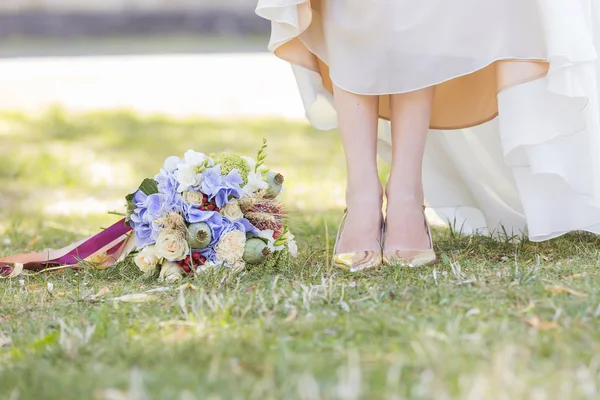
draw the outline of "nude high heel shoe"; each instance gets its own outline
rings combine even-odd
[[[352,272],[356,272],[377,267],[382,265],[382,256],[381,249],[374,251],[364,251],[340,254],[337,254],[337,248],[345,223],[347,216],[347,211],[345,209],[337,234],[332,262],[334,266]]]
[[[429,238],[429,248],[420,250],[413,249],[393,250],[383,252],[383,264],[387,266],[395,266],[412,268],[423,267],[436,261],[437,257],[433,247],[431,231],[424,212],[426,207],[423,207],[423,214],[425,227]]]

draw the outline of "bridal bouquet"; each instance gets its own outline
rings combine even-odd
[[[160,278],[168,280],[177,280],[185,274],[193,274],[214,266],[242,268],[247,264],[259,264],[282,251],[288,251],[294,257],[297,253],[297,247],[293,236],[286,226],[284,209],[278,198],[284,180],[281,174],[269,171],[264,164],[266,140],[255,158],[245,157],[230,153],[209,154],[188,150],[183,158],[175,157],[167,158],[162,169],[153,179],[145,179],[137,191],[127,196],[127,214],[126,223],[134,230],[136,249],[134,262],[141,271],[148,272],[160,269]]]

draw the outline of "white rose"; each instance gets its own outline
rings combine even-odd
[[[247,163],[250,168],[250,170],[254,170],[255,167],[257,162],[254,158],[246,156],[242,156],[242,160],[243,158]]]
[[[179,192],[182,192],[186,190],[190,187],[200,184],[201,174],[197,174],[196,167],[189,164],[183,164],[179,166],[177,171],[176,178],[179,184],[178,189]]]
[[[194,205],[197,205],[202,204],[203,197],[203,193],[198,192],[187,191],[183,193],[183,199],[186,203]]]
[[[292,257],[296,258],[298,254],[298,248],[297,243],[295,240],[295,236],[290,232],[288,230],[283,238],[285,240],[285,244],[287,245],[288,250],[292,256]]]
[[[160,261],[160,256],[156,252],[155,246],[150,245],[144,248],[134,257],[134,262],[139,269],[143,272],[149,272],[155,269]]]
[[[159,279],[169,282],[175,282],[181,280],[183,276],[184,272],[179,265],[174,263],[166,262],[162,265],[159,277]]]
[[[240,219],[243,218],[243,214],[241,210],[237,201],[238,200],[234,200],[232,201],[221,208],[221,214],[227,218],[232,221],[235,221]]]
[[[194,167],[199,166],[205,162],[206,158],[207,158],[205,154],[191,150],[188,150],[184,155],[184,159],[185,163]]]
[[[187,242],[184,236],[173,230],[163,229],[159,234],[158,238],[155,245],[155,251],[158,256],[164,258],[169,261],[176,261],[183,260],[190,250]]]
[[[269,186],[267,182],[263,180],[263,175],[259,172],[250,171],[248,174],[248,180],[247,184],[243,188],[243,194],[250,196],[259,190],[268,189]]]
[[[163,168],[168,171],[171,172],[176,170],[180,161],[179,157],[173,156],[166,158]]]
[[[284,246],[282,245],[275,245],[275,239],[273,238],[274,230],[270,229],[267,229],[259,231],[258,236],[259,237],[267,240],[267,247],[273,252],[279,251],[283,250]]]
[[[227,264],[232,267],[237,267],[244,263],[242,259],[245,248],[246,240],[246,236],[243,232],[236,230],[229,232],[222,236],[216,247],[216,255],[218,260]]]
[[[296,258],[298,255],[298,247],[296,242],[295,239],[289,239],[287,242],[288,250],[292,256],[292,257]]]

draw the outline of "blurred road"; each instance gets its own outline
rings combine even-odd
[[[280,117],[295,119],[304,119],[304,112],[290,66],[268,53],[215,53],[211,54],[177,54],[38,57],[0,59],[0,109],[37,112],[55,104],[61,105],[67,109],[78,111],[129,107],[141,113],[163,113],[175,116],[197,116],[219,118],[247,118]]]

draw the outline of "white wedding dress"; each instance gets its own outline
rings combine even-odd
[[[531,240],[543,241],[577,229],[600,234],[600,59],[600,4],[595,0],[259,0],[256,14],[272,21],[271,51],[292,64],[309,121],[318,129],[333,129],[338,124],[331,91],[332,83],[352,93],[380,95],[407,92],[436,84],[436,97],[424,163],[424,186],[427,205],[463,233],[507,231],[511,233],[527,232]],[[382,122],[379,136],[380,155],[389,162],[391,155],[388,122]],[[385,119],[389,115],[388,96],[381,96],[380,115]]]

